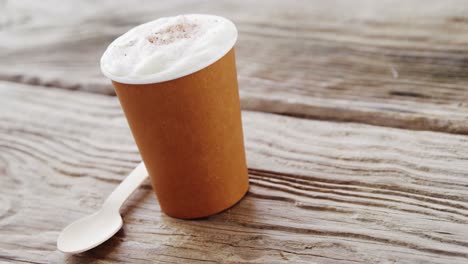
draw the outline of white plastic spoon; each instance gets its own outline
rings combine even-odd
[[[110,238],[122,227],[123,223],[119,210],[124,202],[140,185],[148,176],[146,168],[142,161],[108,197],[100,210],[95,213],[80,219],[72,223],[62,230],[57,241],[57,246],[60,251],[73,254],[83,252],[99,245]]]

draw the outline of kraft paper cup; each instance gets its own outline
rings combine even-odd
[[[138,147],[150,175],[151,181],[162,209],[169,216],[187,219],[205,217],[227,209],[239,201],[246,193],[249,185],[244,146],[234,49],[233,48],[219,60],[197,72],[169,81],[146,84],[134,84],[112,81]]]

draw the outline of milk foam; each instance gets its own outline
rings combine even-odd
[[[104,74],[111,79],[118,82],[133,84],[140,84],[160,82],[171,80],[193,73],[206,67],[218,60],[231,50],[237,39],[237,29],[231,21],[222,17],[210,15],[192,14],[161,18],[135,27],[113,41],[104,53],[101,59],[101,69]]]

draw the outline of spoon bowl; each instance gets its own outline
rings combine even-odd
[[[57,246],[60,251],[73,254],[80,253],[95,247],[103,242],[107,240],[120,230],[123,224],[123,220],[118,212],[104,208],[97,212],[82,218],[74,222],[65,228],[58,237]]]
[[[123,226],[123,221],[120,215],[119,210],[124,202],[140,185],[148,176],[146,168],[142,161],[111,194],[106,200],[100,210],[90,215],[84,217],[72,223],[63,229],[57,240],[57,247],[61,252],[75,254],[80,253],[95,247],[112,237]]]

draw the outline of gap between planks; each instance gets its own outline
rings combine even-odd
[[[394,1],[376,2],[364,0],[355,1],[351,4],[345,1],[250,1],[240,0],[235,2],[221,1],[214,3],[203,1],[174,1],[170,3],[152,2],[121,12],[115,9],[118,4],[114,1],[112,5],[81,2],[79,7],[52,2],[48,5],[36,5],[13,1],[7,2],[4,24],[0,31],[0,38],[5,39],[4,48],[0,50],[0,78],[11,81],[113,95],[113,89],[99,71],[98,62],[105,47],[116,37],[134,25],[161,16],[177,13],[200,11],[219,14],[230,18],[239,26],[240,38],[236,47],[241,98],[243,109],[325,120],[355,122],[416,130],[429,130],[468,135],[468,114],[467,63],[467,7],[456,1],[410,1],[403,3]],[[73,10],[74,16],[66,16],[64,10]],[[24,34],[35,41],[24,41]],[[85,11],[93,9],[93,16]]]

